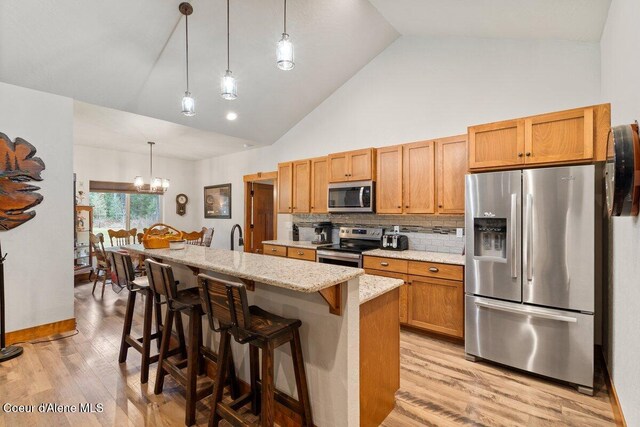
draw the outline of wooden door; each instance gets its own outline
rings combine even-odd
[[[558,163],[576,161],[589,160],[593,159],[594,139],[594,108],[586,108],[536,116],[525,119],[525,164]]]
[[[365,269],[365,273],[368,274],[399,279],[403,280],[406,283],[400,287],[399,296],[399,319],[401,324],[408,324],[408,287],[409,289],[408,280],[408,275],[405,274],[387,271],[382,271],[370,269]]]
[[[408,321],[409,325],[427,330],[460,338],[464,338],[464,301],[463,282],[416,276],[410,275],[409,282]]]
[[[459,135],[461,136],[438,140],[437,143],[437,185],[438,213],[445,214],[463,214],[465,207],[465,175],[467,172],[467,135]]]
[[[338,153],[336,154],[332,154],[328,156],[329,178],[329,182],[341,182],[348,181],[349,177],[348,178],[349,170],[348,163],[349,157],[348,153]]]
[[[310,211],[313,213],[326,213],[328,206],[328,157],[323,157],[319,158],[311,159],[311,202]]]
[[[501,168],[520,165],[524,164],[524,120],[512,120],[508,121],[470,127],[468,129],[468,137],[469,143],[468,152],[470,169],[494,168]]]
[[[376,198],[376,212],[380,214],[402,214],[403,178],[402,168],[403,170],[402,154],[403,150],[402,146],[393,146],[376,149],[377,165]]]
[[[297,213],[310,213],[311,177],[311,164],[309,160],[304,160],[293,162],[293,171],[292,212]]]
[[[252,183],[251,199],[252,209],[252,220],[249,232],[250,236],[249,251],[255,253],[264,253],[262,241],[271,240],[275,239],[274,232],[274,186],[270,184]]]
[[[435,213],[435,141],[424,141],[410,144],[403,145],[403,185],[404,189],[403,196],[403,213],[420,214]]]
[[[292,213],[292,179],[293,175],[292,171],[293,165],[291,162],[278,164],[278,213]]]
[[[370,180],[374,179],[374,170],[373,166],[374,150],[370,148],[370,149],[357,150],[349,153],[349,158],[348,165],[349,163],[348,180],[351,181],[355,181]]]

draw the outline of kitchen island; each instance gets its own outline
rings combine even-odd
[[[360,426],[360,352],[369,353],[368,349],[360,347],[360,305],[361,293],[368,304],[383,294],[390,294],[399,284],[369,279],[367,289],[360,289],[360,277],[365,273],[362,269],[315,263],[306,261],[188,245],[186,250],[144,249],[142,245],[131,245],[124,248],[130,252],[159,260],[172,266],[176,277],[182,284],[196,285],[196,274],[203,273],[228,279],[232,277],[242,281],[255,292],[248,292],[249,302],[278,315],[302,320],[301,335],[303,351],[315,426]],[[296,396],[293,368],[289,349],[285,346],[275,351],[276,387],[281,391],[292,396]],[[239,378],[246,382],[249,377],[248,348],[233,342],[233,351]],[[217,334],[207,330],[204,342],[216,349]],[[379,367],[380,373],[399,371],[399,359],[395,367]],[[389,331],[399,330],[392,325]],[[396,389],[389,393],[392,399]]]

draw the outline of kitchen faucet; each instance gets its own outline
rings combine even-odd
[[[235,230],[238,229],[239,233],[239,238],[238,245],[240,246],[244,246],[244,244],[242,228],[239,224],[236,224],[232,227],[231,232],[231,241],[230,246],[231,250],[234,250],[234,238]]]

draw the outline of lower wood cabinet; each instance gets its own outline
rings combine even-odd
[[[400,287],[399,298],[399,313],[400,323],[414,328],[458,338],[464,338],[464,266],[419,261],[411,261],[381,257],[365,256],[364,261],[365,273],[374,275],[397,278],[402,280],[406,283]]]
[[[415,327],[455,337],[464,338],[464,295],[463,282],[410,275],[409,279],[408,296],[408,324]]]
[[[287,255],[287,248],[286,246],[282,246],[265,244],[263,246],[263,251],[265,255],[270,255],[275,256],[286,257]]]
[[[287,247],[287,257],[292,258],[311,261],[316,261],[316,251],[312,249],[308,249],[293,247]]]

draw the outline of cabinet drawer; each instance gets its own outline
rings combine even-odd
[[[288,257],[298,259],[311,261],[315,262],[316,258],[316,251],[311,249],[305,249],[292,247],[288,247],[287,254]]]
[[[390,271],[400,273],[407,273],[407,266],[408,262],[406,260],[402,260],[389,258],[378,257],[368,256],[364,256],[364,269],[373,269],[383,271]]]
[[[463,266],[437,263],[413,261],[409,261],[408,266],[408,274],[452,280],[463,281]]]
[[[264,244],[263,246],[263,250],[265,255],[271,255],[275,256],[286,257],[287,255],[287,247],[274,245]]]

